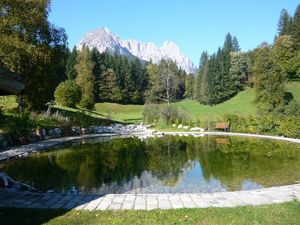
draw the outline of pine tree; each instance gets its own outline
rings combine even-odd
[[[239,52],[241,50],[239,44],[237,37],[234,36],[233,41],[232,45],[233,43],[233,51],[235,52]]]
[[[82,107],[88,109],[93,109],[95,101],[94,100],[94,96],[95,76],[93,75],[94,63],[93,63],[90,51],[87,47],[83,47],[81,51],[79,53],[78,51],[77,59],[77,63],[75,66],[78,76],[77,74],[76,82],[81,89],[82,95],[81,100],[79,104]]]
[[[67,78],[70,80],[74,80],[77,76],[77,72],[75,66],[78,63],[76,62],[77,56],[77,51],[76,46],[74,46],[72,51],[68,58],[66,65],[66,70]]]
[[[232,95],[236,94],[237,93],[242,90],[243,90],[244,86],[247,81],[249,77],[250,71],[250,60],[248,56],[249,55],[245,53],[235,52],[231,52],[230,55],[231,60],[230,65],[230,74],[232,89]]]
[[[94,64],[93,72],[94,78],[95,76],[95,80],[94,97],[95,101],[100,101],[99,96],[99,83],[102,72],[103,72],[101,68],[102,62],[101,54],[100,53],[97,48],[93,48],[91,52],[91,58]]]
[[[193,99],[194,93],[195,82],[195,78],[193,74],[188,74],[185,81],[185,92],[184,97],[189,99]]]
[[[100,99],[101,101],[112,102],[118,102],[121,100],[122,96],[121,97],[121,92],[117,84],[117,78],[115,73],[113,69],[107,68],[109,69],[104,70],[101,77],[99,88],[99,93]]]
[[[206,73],[205,73],[207,65],[208,59],[208,54],[205,50],[201,55],[200,60],[198,73],[195,80],[195,89],[194,91],[195,99],[200,102],[205,102],[204,97],[205,99],[206,94],[205,93],[207,86]]]
[[[286,35],[290,35],[291,33],[292,19],[287,10],[285,9],[284,8],[281,12],[280,17],[278,23],[278,34],[279,36]]]
[[[131,76],[132,88],[131,93],[132,99],[131,99],[133,103],[142,103],[143,99],[143,92],[145,89],[147,85],[147,83],[144,70],[138,58],[137,58],[131,62],[131,73],[130,71]]]
[[[232,78],[230,72],[231,55],[229,54],[232,52],[237,52],[240,50],[237,38],[236,37],[232,37],[230,33],[228,33],[225,38],[223,48],[219,48],[216,54],[213,54],[208,61],[206,66],[200,70],[202,74],[200,80],[201,80],[200,97],[199,101],[202,103],[211,105],[220,103],[232,97],[237,93],[237,89],[235,86],[235,79]]]
[[[293,19],[291,32],[293,39],[293,41],[295,45],[296,50],[300,50],[300,6],[299,4],[295,12]]]

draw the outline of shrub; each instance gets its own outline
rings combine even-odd
[[[294,100],[290,102],[289,103],[285,108],[284,113],[285,116],[296,116],[300,117],[300,107],[299,103],[298,103]]]
[[[176,120],[180,120],[178,121],[183,124],[184,123],[187,121],[189,121],[189,117],[186,112],[186,111],[183,110],[174,106],[170,106],[164,105],[161,111],[161,116],[162,120],[168,124],[176,123]]]
[[[59,84],[56,89],[54,94],[55,100],[58,104],[63,105],[61,106],[75,107],[78,102],[80,101],[81,95],[80,87],[73,81],[72,80],[68,80]]]
[[[93,110],[95,107],[94,100],[91,98],[82,98],[79,104],[82,108],[90,110]]]
[[[189,122],[188,126],[190,127],[188,128],[192,128],[194,125],[193,121],[190,119]]]
[[[23,137],[21,136],[26,136],[33,128],[35,125],[33,120],[31,120],[28,113],[23,113],[16,115],[12,118],[6,121],[6,122],[3,129],[5,133],[7,133],[11,135],[16,138]]]
[[[177,129],[180,123],[178,117],[175,121],[175,125]]]
[[[231,131],[236,132],[248,133],[267,134],[283,136],[294,138],[300,138],[300,118],[295,116],[289,116],[283,117],[266,115],[262,116],[246,116],[230,115],[226,115],[222,120],[230,122],[231,127]]]
[[[142,113],[143,121],[147,124],[149,124],[154,123],[159,121],[160,115],[160,110],[159,105],[153,104],[145,104],[143,108]]]

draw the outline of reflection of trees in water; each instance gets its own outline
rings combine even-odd
[[[86,190],[106,184],[107,189],[116,189],[125,185],[122,189],[135,188],[133,180],[139,185],[150,185],[151,180],[159,180],[169,186],[174,186],[179,182],[186,172],[192,168],[195,161],[200,161],[204,178],[208,181],[212,179],[218,180],[225,186],[231,190],[239,190],[246,179],[267,186],[275,184],[286,184],[300,179],[300,155],[300,151],[297,145],[258,139],[240,138],[233,137],[228,141],[217,141],[215,137],[207,137],[200,138],[186,137],[166,136],[162,138],[151,138],[141,141],[137,138],[121,139],[115,139],[111,141],[94,144],[87,144],[35,155],[22,159],[13,160],[4,164],[4,169],[10,176],[36,186],[42,190],[53,188],[69,188],[73,186],[82,187]]]
[[[259,139],[231,138],[230,144],[226,145],[218,144],[212,139],[206,142],[213,148],[203,148],[206,149],[214,149],[211,151],[202,150],[199,160],[203,169],[203,174],[206,179],[217,179],[230,190],[240,190],[244,181],[247,180],[266,186],[289,184],[294,181],[300,179],[300,166],[300,156],[299,145],[292,144],[281,142],[277,142]]]

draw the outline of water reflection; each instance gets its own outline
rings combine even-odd
[[[82,192],[102,194],[113,193],[167,193],[231,191],[250,189],[288,184],[300,182],[300,146],[295,144],[267,140],[235,137],[225,138],[208,136],[202,137],[186,137],[167,136],[160,138],[149,138],[142,141],[137,138],[120,138],[98,143],[91,143],[81,144],[70,147],[32,155],[27,158],[12,160],[1,165],[3,171],[8,173],[11,177],[21,180],[42,190],[54,189],[58,191],[71,190],[78,190]]]

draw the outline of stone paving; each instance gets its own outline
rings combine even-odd
[[[102,196],[96,195],[71,195],[48,193],[12,192],[5,190],[0,190],[0,207],[28,208],[43,209],[90,210],[142,210],[165,209],[194,208],[221,207],[231,207],[249,205],[257,205],[279,203],[290,201],[294,199],[300,200],[300,183],[292,185],[244,191],[230,192],[187,194],[110,194]]]
[[[300,184],[291,185],[254,190],[231,192],[180,194],[110,194],[102,196],[96,195],[80,195],[48,193],[16,192],[5,190],[0,190],[0,207],[28,208],[47,209],[104,210],[126,210],[130,209],[137,210],[167,209],[190,208],[223,207],[231,207],[247,205],[256,205],[278,203],[286,202],[295,199],[300,200]],[[42,150],[56,146],[69,141],[78,140],[84,138],[110,136],[101,134],[99,135],[92,135],[62,138],[49,140],[30,145],[19,147],[0,153],[0,161],[26,153]],[[240,136],[264,138],[287,141],[296,143],[300,143],[300,139],[296,139],[263,135],[216,132],[206,132],[202,133],[196,132],[156,132],[158,136],[166,134],[175,135],[217,135]]]

